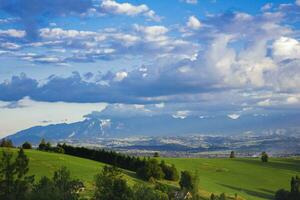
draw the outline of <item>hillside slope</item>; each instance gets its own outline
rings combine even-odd
[[[209,159],[207,158],[171,158],[167,159],[163,159],[168,163],[172,163],[175,164],[178,170],[189,170],[193,171],[197,170],[200,178],[200,186],[202,190],[217,193],[224,192],[232,196],[236,193],[246,199],[253,200],[259,200],[272,199],[276,190],[281,188],[290,189],[290,180],[292,176],[300,175],[300,158],[271,158],[268,163],[262,163],[259,158],[237,158],[233,159],[225,158],[220,159],[216,158]]]
[[[62,166],[66,166],[70,171],[73,178],[77,178],[84,182],[86,189],[84,196],[91,196],[93,188],[94,176],[101,171],[105,164],[98,162],[90,160],[63,154],[51,153],[34,150],[25,150],[26,155],[30,158],[29,167],[29,175],[35,175],[35,181],[39,181],[40,177],[45,176],[52,177],[54,172]],[[136,183],[142,181],[135,177],[135,173],[128,171],[123,170],[124,176],[128,183],[132,185]],[[17,153],[17,149],[8,149],[16,155]],[[0,147],[0,157],[2,150]]]
[[[246,158],[226,159],[211,158],[162,158],[168,163],[175,164],[178,170],[188,170],[193,171],[197,170],[200,178],[200,189],[203,196],[209,196],[211,191],[217,194],[224,192],[232,197],[236,192],[240,198],[250,200],[262,200],[271,199],[277,189],[282,188],[289,189],[289,183],[291,176],[300,175],[300,158],[271,158],[268,163],[263,163],[257,158]],[[65,166],[70,170],[73,177],[83,181],[87,189],[83,196],[91,196],[93,188],[93,181],[95,174],[101,170],[104,164],[99,162],[67,155],[37,151],[38,150],[26,150],[25,152],[30,160],[30,169],[29,174],[34,174],[37,181],[42,176],[52,176],[54,171],[60,167]],[[143,182],[135,177],[135,173],[123,170],[124,176],[131,186],[132,184]],[[176,182],[167,182],[170,184],[178,186]],[[16,153],[17,149],[10,149]],[[0,152],[2,151],[0,147]]]

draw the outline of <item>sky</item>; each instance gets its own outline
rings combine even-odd
[[[132,114],[147,115],[151,113],[168,115],[181,119],[191,116],[224,116],[235,121],[243,116],[274,115],[283,114],[288,118],[300,112],[300,1],[291,0],[261,1],[244,0],[87,0],[0,0],[0,138],[31,126],[73,122],[83,120],[86,115],[102,111],[117,115],[123,112]]]

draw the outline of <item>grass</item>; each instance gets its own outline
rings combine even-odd
[[[79,179],[84,182],[86,189],[85,193],[83,195],[87,197],[91,196],[93,188],[94,178],[96,174],[100,172],[105,164],[98,162],[90,160],[63,154],[51,153],[34,150],[25,150],[25,154],[29,157],[29,175],[35,175],[35,181],[39,181],[42,176],[52,177],[55,171],[61,167],[66,166],[70,171],[73,178]],[[135,183],[142,182],[136,178],[135,173],[128,171],[123,170],[124,177],[130,185],[134,185]],[[12,151],[16,157],[18,149],[9,149],[9,151]],[[1,153],[1,147],[0,150]]]
[[[259,159],[251,158],[219,159],[221,158],[162,158],[168,163],[175,164],[178,170],[188,170],[193,171],[197,170],[200,178],[200,190],[203,197],[209,197],[211,193],[219,194],[223,192],[233,197],[236,192],[241,199],[254,200],[261,200],[272,199],[274,194],[277,189],[282,188],[289,189],[289,182],[291,177],[300,174],[300,158],[271,158],[268,163],[262,163]],[[35,150],[26,150],[25,152],[30,160],[30,169],[29,174],[34,174],[36,179],[39,180],[41,176],[45,176],[52,177],[54,171],[62,166],[66,166],[70,171],[72,176],[83,181],[87,189],[83,196],[90,196],[92,192],[94,176],[103,168],[104,164],[90,160],[61,154],[43,152]],[[124,177],[130,185],[143,182],[137,179],[134,172],[127,171],[123,171]],[[178,183],[163,181],[164,183],[178,187]],[[16,155],[16,149],[11,149]]]
[[[281,188],[289,189],[289,185],[291,177],[300,174],[300,158],[271,158],[268,163],[263,163],[257,158],[237,158],[233,159],[219,158],[169,158],[164,160],[168,163],[175,164],[178,170],[188,170],[193,171],[197,170],[200,178],[200,183],[201,191],[203,191],[204,196],[207,196],[207,192],[214,192],[215,194],[219,194],[223,192],[233,197],[236,192],[241,198],[252,200],[258,200],[273,199],[275,191]]]

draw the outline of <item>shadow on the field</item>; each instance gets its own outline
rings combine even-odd
[[[258,189],[262,191],[262,192],[250,190],[251,189],[240,188],[242,187],[237,187],[225,184],[220,183],[219,185],[241,192],[245,193],[249,195],[261,198],[268,199],[272,199],[274,198],[274,194],[273,191],[268,190],[264,189]],[[237,193],[238,195],[238,192]]]
[[[262,161],[258,158],[259,159],[238,159],[235,161],[242,162],[249,164],[258,165],[266,167],[278,169],[283,170],[300,171],[300,160],[286,160],[282,161],[272,160],[266,163],[260,162]]]
[[[138,183],[143,183],[143,179],[142,181],[139,177],[137,177],[136,173],[128,170],[122,170],[122,174],[123,173],[128,176],[130,177]]]

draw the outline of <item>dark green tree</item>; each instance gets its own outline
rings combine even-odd
[[[36,185],[34,185],[30,200],[49,200],[60,199],[60,194],[58,190],[54,185],[53,181],[47,177],[43,176],[40,180]]]
[[[226,200],[226,196],[225,193],[222,193],[219,198],[219,200]]]
[[[151,177],[152,177],[159,180],[165,177],[165,175],[157,160],[155,159],[150,159],[146,161],[146,164],[137,171],[137,175],[141,178],[148,181]]]
[[[24,153],[23,149],[20,149],[18,153],[17,158],[13,162],[13,154],[7,151],[3,151],[1,160],[0,165],[0,199],[11,200],[27,199],[29,195],[32,184],[34,180],[34,176],[26,176],[29,169],[28,167],[29,161],[28,157]]]
[[[231,151],[230,156],[230,158],[235,158],[235,152],[233,151]]]
[[[182,190],[183,189],[188,191],[192,191],[194,187],[193,182],[193,177],[191,173],[192,172],[186,171],[182,171],[181,173],[181,177],[179,183],[179,184]]]
[[[289,191],[282,189],[278,190],[275,194],[275,200],[288,200],[290,193]]]
[[[43,138],[40,143],[38,147],[38,150],[45,151],[47,148],[46,142],[44,138]]]
[[[78,195],[79,188],[83,187],[83,183],[78,180],[75,180],[71,179],[70,173],[65,166],[59,169],[59,170],[55,171],[52,180],[46,177],[42,177],[38,184],[35,185],[31,196],[31,200],[54,200],[52,199],[59,200],[78,200],[79,198],[79,193]]]
[[[268,158],[269,158],[268,154],[266,152],[262,152],[261,155],[261,161],[264,162],[268,162]]]
[[[216,195],[215,196],[213,192],[210,197],[210,200],[217,200],[217,196]]]
[[[297,176],[294,177],[293,176],[290,183],[291,187],[291,192],[294,193],[299,193],[300,187],[300,178]]]
[[[131,189],[127,184],[126,180],[124,180],[119,169],[113,166],[113,167],[109,166],[105,166],[102,171],[98,174],[96,175],[95,180],[95,186],[96,186],[94,195],[94,199],[97,200],[132,200],[133,198],[133,193]]]
[[[23,149],[32,149],[32,145],[28,142],[27,141],[23,143],[22,146]]]
[[[4,139],[6,138],[2,139],[0,143],[0,147],[13,148],[14,148],[12,141],[9,139]]]
[[[155,152],[153,156],[154,157],[160,157],[158,152]]]
[[[163,160],[162,160],[160,164],[160,166],[165,176],[163,177],[167,180],[177,181],[179,179],[179,175],[177,170],[174,164],[170,165],[172,166],[166,164]]]
[[[184,191],[188,191],[192,193],[193,197],[193,199],[199,199],[199,180],[198,171],[194,171],[196,172],[193,174],[191,172],[187,171],[182,171],[181,173],[181,177],[179,182],[180,188]]]
[[[152,187],[141,184],[138,184],[134,186],[134,200],[169,200],[168,194],[162,191],[152,188]]]
[[[292,176],[290,183],[291,188],[290,191],[289,191],[282,189],[278,190],[275,194],[275,200],[299,200],[300,198],[300,178],[297,176],[293,177]]]

